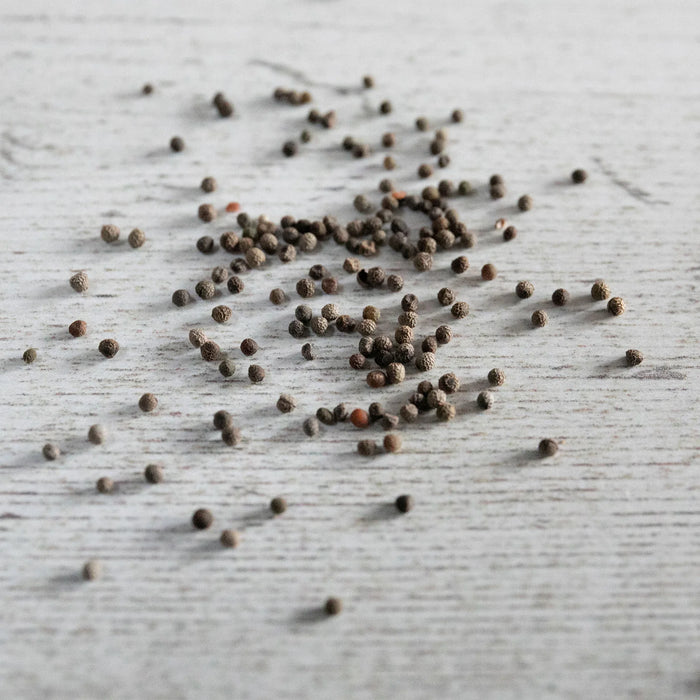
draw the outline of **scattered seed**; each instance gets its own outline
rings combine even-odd
[[[418,415],[418,408],[414,404],[408,403],[401,407],[400,412],[400,416],[405,422],[412,423],[417,419]]]
[[[534,286],[531,282],[527,281],[520,281],[516,286],[515,290],[516,296],[521,299],[525,299],[531,297],[534,292]]]
[[[628,366],[635,366],[641,364],[644,358],[642,352],[638,350],[634,349],[628,349],[625,354]]]
[[[300,137],[300,141],[303,143],[307,143],[311,141],[312,137],[311,133],[307,130],[305,129],[301,132]]]
[[[570,299],[570,294],[566,289],[560,288],[553,292],[552,297],[552,302],[557,306],[563,306],[567,304]]]
[[[517,230],[515,226],[511,225],[504,229],[503,233],[503,237],[504,241],[508,242],[514,239],[517,235]]]
[[[423,340],[421,345],[421,349],[424,353],[427,352],[434,353],[437,351],[438,345],[437,339],[433,336],[428,336]]]
[[[149,83],[147,83],[143,85],[142,90],[142,94],[147,95],[151,95],[154,90],[153,86]]]
[[[209,193],[214,192],[217,188],[217,184],[216,180],[212,177],[205,177],[201,182],[200,187],[204,192]]]
[[[96,481],[96,487],[99,492],[104,494],[111,493],[114,489],[114,483],[112,479],[108,477],[102,477]]]
[[[545,457],[549,457],[553,456],[557,453],[558,449],[558,444],[554,440],[550,439],[544,439],[540,441],[538,447],[538,451],[541,456]]]
[[[626,309],[626,305],[624,301],[621,297],[614,297],[609,300],[607,307],[609,313],[614,316],[618,316],[624,313]]]
[[[592,286],[591,291],[591,295],[594,300],[599,301],[605,300],[609,298],[611,293],[609,286],[602,280],[596,280]]]
[[[162,482],[164,478],[163,474],[163,470],[160,465],[152,464],[148,464],[144,471],[144,477],[147,482],[154,484]]]
[[[89,287],[89,282],[87,272],[82,271],[75,274],[71,277],[69,281],[70,285],[75,292],[81,293],[87,291]]]
[[[483,410],[487,410],[491,408],[494,400],[493,396],[491,392],[485,391],[481,391],[478,395],[476,400],[478,407]]]
[[[483,280],[488,281],[495,279],[497,275],[497,271],[495,266],[491,263],[487,263],[482,267],[481,272],[481,276]]]
[[[454,373],[450,372],[445,374],[440,377],[438,385],[441,390],[447,394],[451,394],[456,393],[459,389],[460,385],[460,381]]]
[[[350,422],[357,428],[363,429],[368,427],[370,423],[370,419],[368,414],[366,410],[359,408],[355,408],[350,414]]]
[[[76,320],[70,324],[69,329],[68,329],[71,336],[76,337],[81,337],[85,335],[87,331],[87,325],[85,321],[80,320]]]
[[[216,288],[214,284],[211,280],[202,280],[196,284],[195,289],[196,294],[203,300],[208,300],[213,299],[216,294]]]
[[[138,403],[139,407],[142,411],[147,413],[154,411],[158,404],[158,400],[154,394],[150,393],[144,393],[140,398]]]
[[[192,329],[189,333],[189,340],[192,345],[196,348],[201,348],[202,345],[207,342],[207,337],[202,329]]]
[[[536,310],[531,317],[531,322],[534,327],[542,327],[547,325],[549,319],[547,313],[543,310]]]
[[[368,89],[372,88],[376,85],[375,84],[374,78],[370,75],[367,75],[363,76],[363,86]]]
[[[383,161],[383,167],[387,170],[392,170],[396,168],[396,163],[395,159],[391,156],[386,156]]]
[[[533,203],[533,198],[529,195],[522,195],[518,200],[517,205],[519,210],[525,212],[523,211],[528,211],[532,209]]]
[[[235,364],[233,360],[229,359],[225,359],[220,363],[219,367],[219,371],[221,375],[227,378],[233,376],[235,372]]]
[[[280,305],[284,303],[287,298],[283,289],[276,288],[271,290],[269,296],[269,300],[275,305]]]
[[[211,277],[212,281],[216,284],[221,284],[227,281],[229,275],[228,271],[225,267],[221,266],[217,266],[212,269]]]
[[[457,274],[462,274],[467,270],[469,266],[469,262],[467,256],[460,256],[452,260],[451,265],[451,270]]]
[[[233,425],[233,418],[229,412],[223,409],[216,412],[213,417],[213,423],[214,427],[218,430],[222,430],[227,427]]]
[[[360,455],[365,456],[371,456],[375,454],[376,450],[376,441],[369,439],[358,440],[357,447],[357,451]]]
[[[185,147],[185,143],[182,138],[175,136],[170,141],[170,147],[172,151],[177,152],[181,152]]]
[[[275,515],[279,515],[283,513],[287,510],[287,502],[285,498],[279,496],[272,499],[270,503],[270,509]]]
[[[496,368],[490,370],[487,376],[489,383],[493,386],[500,386],[504,384],[505,380],[505,374],[503,370]]]
[[[447,402],[447,396],[446,392],[441,389],[436,389],[432,388],[425,396],[426,402],[429,408],[434,409],[443,404]]]
[[[436,410],[436,418],[441,422],[448,422],[453,419],[456,415],[456,408],[453,404],[445,403],[438,406]]]
[[[467,302],[457,302],[451,306],[451,312],[452,316],[458,319],[465,318],[469,313],[469,306]]]
[[[61,453],[60,449],[57,445],[50,443],[46,443],[42,450],[43,455],[47,461],[52,461],[57,460]]]
[[[406,513],[410,511],[414,506],[414,502],[412,496],[408,495],[401,495],[395,499],[395,506],[398,511],[402,513]]]
[[[429,123],[427,118],[423,117],[418,117],[415,122],[416,128],[420,131],[427,131],[429,127]]]
[[[425,352],[415,360],[415,365],[418,370],[423,372],[431,370],[435,366],[436,358],[435,354],[432,352]]]
[[[105,339],[99,342],[98,348],[99,352],[106,358],[112,358],[116,355],[119,350],[119,343],[114,339]]]
[[[429,164],[423,163],[417,168],[417,173],[420,178],[426,178],[430,177],[433,173],[433,168]]]
[[[36,349],[32,348],[27,348],[29,349],[25,350],[22,356],[23,361],[27,364],[31,364],[35,361],[37,357],[37,353]]]
[[[144,232],[138,228],[134,228],[129,234],[128,238],[128,242],[131,248],[135,249],[139,248],[143,246],[146,240],[146,236]]]
[[[383,101],[380,105],[379,110],[380,114],[384,115],[388,114],[392,112],[392,106],[391,102],[387,101]]]
[[[462,122],[464,118],[464,114],[462,109],[456,109],[452,112],[451,117],[452,121],[456,123]]]
[[[571,177],[572,181],[577,184],[580,184],[586,181],[588,175],[586,171],[582,169],[577,169],[572,172]]]
[[[305,343],[301,348],[301,354],[304,359],[308,361],[315,360],[317,357],[317,353],[316,348],[313,344],[309,343]]]
[[[228,425],[222,430],[221,437],[223,442],[228,446],[234,446],[238,445],[241,439],[241,434],[240,429],[232,425]]]
[[[97,579],[101,577],[102,573],[102,567],[99,561],[95,560],[88,560],[84,565],[82,571],[82,576],[84,580],[92,581]]]
[[[106,437],[106,432],[103,426],[97,424],[90,426],[88,433],[88,440],[93,444],[97,445],[101,444],[105,441]]]
[[[452,330],[449,326],[445,325],[441,325],[436,329],[435,334],[435,338],[438,344],[441,345],[447,344],[452,340],[453,334]]]
[[[497,184],[490,187],[489,193],[492,199],[499,199],[504,197],[506,193],[506,187],[502,184]]]
[[[288,141],[283,144],[282,149],[282,153],[287,157],[291,157],[297,154],[298,150],[298,145],[293,141]]]
[[[248,372],[248,377],[252,383],[259,383],[263,381],[265,377],[265,370],[259,365],[254,364],[249,367]]]
[[[212,513],[208,509],[200,508],[193,513],[192,520],[192,525],[197,529],[203,530],[209,528],[213,522],[214,519]]]
[[[214,321],[222,324],[227,322],[231,319],[232,313],[232,309],[225,305],[218,305],[212,309],[211,315]]]
[[[215,361],[220,358],[220,346],[213,341],[207,340],[200,346],[200,352],[201,356],[204,360],[208,362]]]
[[[255,355],[259,348],[257,342],[251,338],[247,338],[242,341],[240,345],[240,349],[243,354],[248,357]]]
[[[462,196],[467,196],[473,193],[473,189],[471,185],[468,181],[460,181],[458,188],[458,194]]]
[[[119,239],[120,235],[120,230],[118,226],[112,224],[108,224],[101,227],[101,239],[107,243],[115,243]]]
[[[296,401],[292,395],[286,394],[281,394],[276,404],[278,410],[283,413],[289,413],[293,411],[297,405]]]
[[[220,542],[223,547],[232,548],[237,547],[240,541],[239,533],[231,529],[226,529],[221,532],[220,538]]]

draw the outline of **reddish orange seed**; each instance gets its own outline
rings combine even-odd
[[[368,412],[363,409],[357,408],[352,411],[350,415],[350,420],[353,425],[358,428],[367,428],[370,423]]]
[[[405,191],[395,191],[390,194],[395,198],[395,199],[400,200],[404,199],[407,195]]]
[[[237,202],[230,202],[226,207],[226,211],[230,213],[234,213],[239,211],[240,209],[240,204]]]

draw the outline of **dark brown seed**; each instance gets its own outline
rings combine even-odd
[[[532,209],[533,203],[533,198],[529,195],[522,195],[518,200],[517,205],[520,211],[528,211]]]
[[[453,335],[452,331],[450,327],[446,325],[441,325],[436,329],[435,333],[435,337],[439,345],[443,345],[448,343],[452,340]]]
[[[154,411],[158,404],[158,399],[154,394],[150,393],[144,393],[140,398],[138,404],[140,409],[144,412],[150,412]]]
[[[452,121],[456,123],[462,122],[464,118],[464,114],[462,109],[456,109],[452,112],[451,117]]]
[[[225,323],[229,321],[232,315],[232,311],[231,308],[225,305],[218,305],[212,309],[211,315],[214,320],[218,323]]]
[[[216,284],[221,284],[227,280],[229,275],[228,271],[225,267],[221,266],[217,266],[212,269],[211,277],[212,281]]]
[[[225,359],[220,363],[219,367],[219,371],[221,375],[227,378],[232,377],[235,373],[235,364],[233,360],[229,359]]]
[[[451,268],[454,273],[458,274],[462,274],[467,270],[469,266],[469,262],[467,256],[460,256],[452,260],[451,264]]]
[[[98,350],[104,357],[108,358],[112,358],[116,355],[119,350],[119,343],[114,339],[104,339],[99,343]]]
[[[216,180],[212,177],[205,177],[201,182],[200,187],[204,192],[209,193],[214,192],[217,188],[217,184]]]
[[[308,361],[315,360],[317,357],[316,347],[310,343],[305,343],[301,348],[301,354],[304,359]]]
[[[285,498],[279,496],[272,499],[270,503],[270,509],[274,515],[279,515],[283,513],[287,510],[287,502]]]
[[[220,348],[218,344],[213,341],[207,340],[200,347],[200,352],[201,356],[205,361],[210,362],[219,359],[220,355]]]
[[[220,116],[224,118],[229,117],[233,114],[234,108],[231,102],[222,97],[221,99],[217,101],[216,106],[218,112]]]
[[[363,86],[368,89],[372,88],[376,85],[375,84],[374,78],[370,75],[367,75],[363,76]]]
[[[487,376],[489,383],[493,386],[500,386],[504,384],[505,380],[505,374],[502,369],[495,368],[490,370]]]
[[[447,167],[450,163],[450,158],[447,154],[443,154],[441,155],[440,155],[437,162],[439,167],[443,168]]]
[[[571,176],[573,183],[580,184],[586,181],[588,175],[586,171],[582,169],[577,169],[572,172]]]
[[[458,188],[458,194],[462,196],[467,196],[473,193],[473,189],[471,185],[468,181],[460,181]]]
[[[46,460],[51,461],[57,460],[61,453],[60,448],[54,444],[50,443],[46,443],[42,449],[42,453]]]
[[[392,105],[391,102],[387,101],[383,101],[380,105],[379,110],[380,114],[385,115],[391,113],[392,109]]]
[[[554,440],[550,439],[544,439],[540,441],[538,447],[538,451],[541,456],[545,457],[549,457],[553,456],[557,453],[558,449],[558,444]]]
[[[517,230],[515,226],[509,225],[504,229],[503,234],[503,239],[507,242],[513,240],[517,235]]]
[[[457,302],[451,306],[451,312],[452,316],[458,319],[465,318],[469,313],[469,306],[467,302]]]
[[[349,358],[349,363],[352,369],[358,370],[364,368],[366,363],[366,359],[364,355],[360,353],[353,353]]]
[[[233,294],[237,294],[243,291],[244,287],[244,283],[239,277],[234,275],[228,279],[227,286],[229,291]]]
[[[374,440],[368,439],[364,439],[357,442],[357,450],[360,455],[365,456],[371,456],[375,454],[376,450],[376,444]]]
[[[316,417],[319,422],[325,425],[335,425],[336,419],[334,413],[329,409],[325,407],[322,407],[316,410]]]
[[[233,231],[228,231],[221,234],[219,242],[221,246],[226,252],[233,253],[236,251],[237,246],[239,242],[239,237]]]
[[[171,139],[170,143],[170,147],[172,151],[176,152],[180,152],[185,149],[185,144],[182,138],[176,136]]]
[[[299,280],[296,284],[296,290],[299,296],[303,298],[310,298],[314,296],[315,292],[315,286],[314,282],[310,279],[303,278]]]
[[[404,312],[417,312],[419,305],[419,301],[416,295],[410,293],[403,296],[401,303],[401,307]]]
[[[352,148],[352,152],[355,158],[360,158],[367,157],[371,152],[369,145],[360,143],[355,143]]]
[[[309,323],[313,316],[313,311],[311,307],[307,305],[303,304],[299,305],[295,308],[295,318],[303,324],[305,325]]]
[[[289,413],[293,411],[297,406],[296,401],[292,395],[286,394],[281,394],[276,404],[279,411],[283,413]]]
[[[288,141],[283,144],[282,149],[282,153],[287,157],[291,157],[297,154],[298,150],[298,145],[293,141]]]
[[[433,173],[432,167],[428,164],[423,163],[419,166],[417,170],[418,176],[422,178],[426,178],[430,177]]]
[[[421,350],[425,353],[435,353],[438,348],[438,342],[434,336],[427,336],[422,342],[421,346]]]
[[[233,418],[229,412],[225,410],[219,410],[214,414],[213,419],[213,424],[216,430],[222,430],[227,427],[233,425]]]
[[[494,265],[490,263],[483,265],[481,272],[481,276],[483,280],[488,281],[495,279],[497,275],[497,271]]]
[[[504,197],[506,193],[506,187],[502,184],[497,184],[490,187],[489,193],[492,199],[499,199]]]
[[[265,253],[261,249],[257,247],[251,247],[246,251],[245,255],[245,259],[250,268],[259,268],[265,263],[266,259]]]
[[[495,174],[490,177],[489,181],[489,185],[491,186],[495,186],[500,184],[504,184],[504,180],[502,176],[498,174]]]
[[[142,94],[147,95],[149,95],[153,93],[154,89],[153,85],[149,83],[147,83],[143,85],[142,90]]]
[[[415,360],[415,364],[416,368],[420,371],[427,371],[432,370],[435,365],[436,357],[434,353],[430,352],[425,352]]]
[[[86,272],[82,271],[75,274],[71,277],[69,281],[70,285],[74,291],[80,293],[84,292],[88,290],[89,286],[88,276]]]
[[[420,252],[415,255],[413,260],[415,269],[420,272],[427,271],[432,269],[433,263],[433,257],[430,253],[424,252]]]
[[[216,245],[214,239],[210,236],[206,235],[199,238],[196,243],[196,246],[199,251],[204,254],[213,254],[216,250]]]
[[[259,383],[263,381],[265,377],[265,370],[261,366],[253,364],[249,367],[248,372],[249,379],[253,383]]]
[[[515,290],[516,296],[521,299],[525,299],[531,297],[534,292],[534,285],[528,281],[520,281],[516,286]]]
[[[641,364],[643,361],[643,355],[641,351],[634,349],[628,349],[625,354],[628,366],[635,366]]]
[[[398,511],[402,513],[407,513],[413,508],[414,504],[413,498],[409,495],[401,495],[395,499],[395,506]]]
[[[70,324],[69,329],[68,329],[71,336],[76,337],[81,337],[85,335],[87,331],[87,323],[81,320],[76,320]]]
[[[438,385],[441,390],[445,392],[445,394],[452,394],[457,392],[460,386],[460,381],[454,373],[450,372],[445,374],[440,377]]]
[[[118,226],[112,224],[108,224],[101,227],[101,239],[107,243],[114,243],[119,239],[120,235],[120,230]]]
[[[440,304],[444,306],[447,306],[454,303],[455,297],[454,292],[449,288],[441,288],[437,294],[437,298]]]
[[[202,508],[195,511],[192,517],[192,523],[195,528],[200,530],[209,528],[213,522],[214,519],[212,513],[207,509]]]
[[[412,423],[416,421],[419,413],[418,408],[414,404],[408,403],[401,407],[400,412],[400,416],[405,422]]]
[[[493,404],[494,399],[492,394],[487,391],[483,391],[478,394],[477,399],[477,406],[483,410],[487,410],[491,408]]]
[[[379,388],[385,386],[387,382],[387,375],[381,370],[371,370],[367,375],[366,380],[368,385],[372,388]]]
[[[222,430],[221,437],[223,442],[228,446],[237,446],[241,439],[241,434],[240,429],[232,425],[228,425]]]
[[[150,464],[144,469],[144,476],[146,481],[152,484],[161,483],[164,479],[162,467],[160,465]]]
[[[234,548],[238,546],[240,539],[239,533],[231,529],[226,529],[221,532],[220,538],[220,542],[222,546],[229,548]]]
[[[429,123],[427,118],[423,117],[418,117],[415,122],[416,128],[420,131],[427,131],[429,127]]]
[[[381,142],[383,147],[390,148],[396,145],[396,139],[395,134],[390,132],[386,132],[388,133],[383,134]]]
[[[626,309],[626,305],[623,299],[619,297],[614,297],[609,300],[607,307],[609,313],[614,316],[618,316],[624,313]]]
[[[536,310],[531,317],[531,322],[534,327],[544,327],[548,322],[548,317],[547,313],[543,310]]]
[[[102,477],[96,481],[96,487],[99,492],[104,494],[111,493],[114,489],[114,483],[112,479],[108,477]]]
[[[552,302],[557,306],[563,306],[567,304],[570,299],[570,294],[566,289],[560,288],[553,292],[552,297]]]
[[[436,419],[442,422],[447,422],[453,419],[456,415],[456,408],[453,404],[445,403],[438,406],[436,410]]]
[[[599,301],[605,300],[609,298],[611,293],[609,286],[602,280],[596,280],[592,286],[591,291],[591,295],[594,300]]]
[[[306,129],[301,131],[300,137],[300,141],[303,143],[307,143],[311,141],[312,137],[311,133],[307,130]]]
[[[284,290],[277,288],[271,290],[269,296],[269,300],[275,305],[280,305],[284,303],[287,299]]]

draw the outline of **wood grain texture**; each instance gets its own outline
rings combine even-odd
[[[553,2],[447,3],[294,2],[279,0],[233,4],[173,1],[130,4],[0,3],[0,117],[1,441],[0,685],[3,697],[28,698],[599,698],[683,698],[700,694],[700,512],[698,508],[698,83],[697,2]],[[423,187],[414,170],[427,156],[428,137],[412,127],[421,113],[439,127],[458,105],[467,112],[464,124],[449,126],[451,166],[435,176],[471,180],[479,192],[454,204],[479,239],[468,273],[457,279],[448,269],[453,252],[439,254],[433,271],[419,276],[388,250],[377,259],[388,271],[401,272],[422,301],[419,338],[446,321],[456,330],[429,379],[453,369],[462,379],[456,420],[443,426],[429,417],[403,432],[404,452],[363,461],[354,453],[358,433],[346,425],[323,429],[317,440],[304,437],[300,424],[320,406],[379,400],[396,412],[418,379],[374,393],[346,364],[358,338],[339,334],[315,340],[321,358],[306,363],[286,329],[295,305],[294,282],[321,261],[342,279],[341,308],[354,315],[370,302],[382,307],[382,329],[391,333],[401,295],[362,290],[340,268],[345,252],[330,242],[314,255],[245,275],[245,293],[220,298],[235,309],[232,323],[217,328],[206,301],[178,310],[169,301],[173,289],[193,286],[230,255],[203,256],[193,248],[198,236],[238,228],[229,214],[206,226],[195,217],[199,203],[239,201],[251,215],[354,218],[351,198],[363,192],[379,204],[383,131],[397,133],[395,181],[410,192]],[[277,105],[269,97],[277,84],[313,91],[316,107],[338,111],[336,130],[315,130],[297,158],[283,159],[279,146],[304,128],[306,109]],[[189,346],[187,332],[200,325],[237,360],[238,373],[226,381]],[[103,244],[98,231],[107,222],[144,229],[149,240],[141,250]],[[628,313],[613,319],[589,297],[590,284],[600,276],[628,303]],[[239,448],[226,448],[209,425],[218,408],[231,410],[245,437]],[[237,345],[247,335],[259,340],[266,381],[252,387]],[[476,412],[474,400],[495,365],[508,373],[491,412]],[[433,299],[446,283],[471,305],[470,317],[457,322]],[[376,152],[355,161],[338,147],[346,133],[370,142]],[[209,103],[216,90],[225,90],[238,110],[232,120],[217,119]],[[197,507],[210,507],[216,519],[210,531],[193,532],[188,519]],[[509,195],[497,203],[488,199],[486,182],[493,172],[504,174]],[[80,567],[91,556],[103,561],[104,577],[91,584],[79,580]],[[543,462],[534,455],[542,436],[562,441],[559,456]],[[417,507],[405,517],[394,517],[390,504],[399,493],[412,493]],[[344,599],[343,615],[324,620],[317,611],[329,594]],[[492,223],[506,215],[519,229],[518,239],[505,245]],[[216,540],[224,526],[242,531],[240,548],[224,551]],[[90,293],[77,296],[66,281],[80,268],[90,275]],[[164,465],[165,482],[146,485],[141,472],[150,461]],[[108,362],[96,350],[102,337],[118,338],[122,351]],[[296,395],[299,409],[285,416],[273,408],[281,391]],[[86,430],[99,421],[111,432],[104,446],[89,445]],[[291,503],[283,517],[269,519],[266,504],[280,493]],[[140,414],[136,401],[147,390],[160,397],[156,413]],[[512,292],[520,278],[536,284],[535,297],[521,303]],[[571,306],[557,310],[548,298],[560,285],[572,292]],[[550,312],[550,325],[535,332],[527,320],[536,307]],[[273,285],[287,289],[291,302],[278,309],[266,300]],[[641,348],[646,360],[637,369],[623,366],[625,349]],[[64,456],[50,464],[40,455],[46,440],[60,444]],[[520,215],[513,204],[526,191],[536,199],[533,211]],[[88,335],[73,340],[66,329],[78,317],[88,322]],[[102,474],[120,484],[109,497],[93,489]],[[481,283],[477,271],[488,261],[500,269],[494,282]],[[578,188],[567,181],[573,168],[586,167],[591,179]],[[206,174],[218,178],[219,191],[205,196],[197,187]],[[176,156],[166,146],[175,133],[186,139],[187,149]],[[29,346],[38,348],[38,362],[25,367],[20,355]],[[364,72],[376,76],[375,90],[358,89]],[[382,98],[395,104],[387,118],[375,113]],[[138,94],[146,80],[157,86],[150,98]],[[329,298],[312,299],[316,313]]]

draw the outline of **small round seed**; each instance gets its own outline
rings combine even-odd
[[[85,321],[80,320],[76,320],[70,324],[68,329],[71,336],[76,337],[81,337],[85,335],[87,331],[87,325]]]
[[[240,345],[240,349],[243,354],[248,357],[255,355],[259,348],[257,342],[251,338],[247,338],[242,341]]]
[[[431,269],[433,265],[433,256],[426,252],[420,252],[415,255],[413,260],[415,269],[421,272],[426,271]]]
[[[452,316],[458,319],[465,318],[469,313],[469,306],[467,302],[457,302],[451,306],[451,312]]]
[[[523,211],[528,211],[532,209],[533,203],[533,198],[529,195],[522,195],[518,200],[517,205],[519,210],[525,212]]]
[[[464,114],[462,109],[456,109],[452,111],[451,117],[452,121],[456,123],[462,122],[464,118]]]
[[[467,256],[460,256],[452,260],[451,264],[451,268],[454,273],[458,274],[462,274],[467,270],[469,266],[469,262]]]
[[[426,395],[426,402],[429,408],[433,408],[434,409],[443,404],[447,402],[447,396],[446,392],[440,389],[431,389]]]
[[[95,580],[101,577],[102,573],[102,567],[100,562],[96,560],[88,560],[84,565],[82,569],[82,576],[84,580],[90,581]]]
[[[222,430],[227,427],[233,425],[233,417],[228,411],[224,410],[218,410],[213,417],[213,424],[216,430]]]
[[[96,445],[102,444],[106,438],[106,432],[103,426],[98,424],[94,424],[89,428],[88,433],[88,441]]]
[[[108,477],[102,477],[96,481],[96,487],[99,492],[104,494],[111,493],[114,489],[114,483],[112,479]]]
[[[131,248],[135,249],[139,248],[143,246],[146,240],[146,236],[144,232],[138,228],[134,228],[129,234],[128,238],[128,242]]]
[[[211,204],[204,203],[206,204],[201,204],[198,208],[198,216],[201,221],[208,223],[214,220],[217,216],[217,212],[215,207]]]
[[[403,382],[405,378],[405,366],[399,362],[393,362],[387,365],[385,372],[386,374],[386,379],[389,384],[397,384]]]
[[[120,235],[120,230],[118,226],[112,224],[108,224],[101,227],[101,239],[107,243],[114,243],[119,239]]]
[[[190,330],[189,335],[189,340],[192,345],[196,348],[201,348],[202,345],[207,342],[207,338],[203,330],[198,328]]]
[[[575,169],[571,174],[571,178],[574,183],[580,184],[586,181],[588,175],[586,171],[582,169]]]
[[[481,272],[481,276],[483,280],[488,281],[495,279],[497,275],[497,271],[494,265],[490,263],[486,263],[482,268]]]
[[[296,401],[294,397],[288,394],[281,394],[276,404],[278,410],[283,413],[289,413],[293,411],[297,406]]]
[[[214,284],[211,280],[202,280],[196,284],[195,289],[196,294],[203,300],[208,300],[213,299],[216,294],[216,288]]]
[[[610,314],[614,316],[618,316],[624,313],[626,309],[626,305],[624,301],[621,297],[613,297],[608,301],[607,309]]]
[[[151,412],[155,410],[158,404],[158,399],[154,394],[150,393],[145,393],[139,398],[138,405],[141,410],[146,413]]]
[[[188,290],[183,289],[175,290],[172,295],[171,300],[174,305],[178,307],[183,307],[187,305],[192,302],[192,298]]]
[[[369,439],[358,440],[357,447],[357,451],[360,455],[365,456],[371,456],[375,454],[376,450],[376,441]]]
[[[283,513],[287,510],[287,502],[285,498],[279,496],[274,498],[270,502],[270,509],[274,515],[279,515]]]
[[[531,297],[534,292],[534,286],[531,282],[527,281],[521,281],[516,285],[515,292],[517,297],[521,299],[525,299]]]
[[[433,168],[429,164],[423,163],[417,168],[417,173],[420,178],[426,178],[430,177],[433,173]]]
[[[314,317],[311,322],[311,328],[313,332],[317,335],[321,336],[325,334],[328,330],[329,324],[327,320],[321,316],[322,317]]]
[[[324,605],[324,610],[327,615],[332,616],[338,615],[342,610],[342,602],[339,598],[333,597],[329,597],[326,601]],[[371,87],[371,85],[365,85],[365,87]]]
[[[628,367],[629,366],[635,366],[641,364],[644,358],[642,352],[638,350],[634,349],[628,349],[625,354]]]
[[[214,321],[222,324],[227,322],[231,319],[232,313],[232,309],[225,305],[218,305],[212,309],[211,315]]]
[[[451,328],[446,325],[442,325],[437,328],[435,332],[435,336],[436,340],[439,345],[443,345],[449,343],[453,337],[453,333]]]
[[[434,353],[437,351],[438,345],[437,339],[433,336],[428,336],[422,341],[421,348],[422,352],[429,352]]]
[[[455,302],[455,295],[453,291],[449,288],[441,288],[437,294],[437,298],[440,304],[444,306],[447,306]]]
[[[566,289],[560,288],[553,292],[552,297],[552,302],[557,306],[563,306],[567,304],[570,299],[570,294]]]
[[[363,429],[368,427],[370,424],[370,419],[368,413],[364,409],[360,408],[356,408],[351,412],[349,417],[352,424],[357,428]]]
[[[383,167],[387,170],[392,170],[396,168],[396,163],[395,159],[391,156],[386,156],[383,160]]]
[[[543,310],[536,310],[531,317],[531,322],[534,327],[542,327],[548,324],[548,314]]]
[[[29,349],[25,350],[22,356],[23,361],[27,364],[31,364],[35,361],[37,357],[37,353],[36,349],[32,348],[27,348]]]
[[[271,290],[269,296],[269,300],[275,305],[280,305],[284,303],[287,298],[283,289],[276,288]]]
[[[363,354],[359,353],[355,353],[349,356],[349,364],[352,369],[358,370],[363,369],[366,363],[366,358]]]
[[[458,194],[462,196],[467,196],[473,193],[473,188],[471,184],[467,181],[460,181],[458,188]]]
[[[558,445],[555,440],[549,439],[544,439],[540,441],[538,447],[538,451],[541,456],[545,457],[549,457],[553,456],[557,453],[558,449]]]
[[[430,352],[425,352],[415,360],[415,365],[418,370],[423,372],[431,370],[435,365],[436,357],[434,353]]]
[[[52,443],[46,443],[42,449],[42,453],[46,460],[51,461],[57,460],[61,453],[60,448],[56,445]]]
[[[453,419],[456,415],[456,408],[453,404],[445,403],[438,406],[436,410],[436,418],[441,422],[448,422]]]
[[[385,436],[383,442],[384,448],[387,453],[395,453],[400,451],[402,446],[402,441],[401,436],[397,434],[392,433]]]
[[[248,377],[252,383],[259,383],[263,381],[265,377],[265,371],[260,365],[252,364],[248,369]]]
[[[69,281],[70,285],[75,292],[81,293],[87,291],[89,287],[89,282],[87,272],[82,271],[75,274],[71,277]]]
[[[609,286],[602,280],[596,280],[592,286],[591,291],[591,295],[594,300],[599,301],[605,300],[609,298],[611,293]]]
[[[414,506],[414,502],[412,496],[408,495],[401,495],[396,498],[395,502],[395,506],[398,511],[402,513],[406,513],[410,511]]]
[[[200,187],[204,192],[209,193],[214,192],[217,188],[217,184],[216,180],[212,177],[205,177],[201,182]]]
[[[513,240],[517,235],[517,230],[515,226],[511,225],[504,229],[503,234],[503,239],[507,242]]]
[[[229,548],[233,548],[237,547],[240,541],[240,537],[239,533],[234,530],[230,529],[226,529],[221,532],[219,540],[222,546]]]
[[[263,250],[257,247],[250,247],[245,253],[245,260],[250,268],[259,268],[266,263],[266,256]]]
[[[380,114],[385,115],[391,113],[392,109],[392,105],[391,102],[387,101],[383,101],[379,106],[379,110]]]
[[[217,266],[212,269],[211,277],[212,281],[216,284],[221,284],[227,281],[229,275],[228,271],[225,267],[221,266]]]
[[[429,128],[429,123],[427,118],[423,117],[418,117],[415,122],[415,125],[418,131],[427,131]]]
[[[380,370],[372,370],[367,374],[366,381],[368,385],[372,388],[379,388],[385,386],[387,382],[387,377],[384,371]]]
[[[301,354],[304,359],[308,361],[315,360],[317,357],[317,353],[316,348],[313,344],[309,343],[305,343],[301,348]]]
[[[408,403],[401,407],[400,412],[400,416],[405,422],[412,423],[416,421],[418,416],[418,408],[414,404]]]
[[[99,352],[106,358],[112,358],[116,355],[119,350],[119,343],[114,339],[105,339],[99,342],[98,348]]]
[[[452,394],[457,392],[460,386],[460,381],[454,373],[450,372],[441,376],[438,383],[439,388],[446,394]]]
[[[481,391],[478,395],[476,400],[478,407],[484,410],[489,410],[492,406],[494,401],[493,396],[490,392],[486,391]]]
[[[229,292],[233,294],[237,294],[243,291],[244,287],[244,282],[238,276],[234,275],[228,279],[227,286]]]
[[[287,157],[291,157],[297,154],[298,150],[298,146],[295,142],[290,140],[285,142],[282,147],[282,153]]]
[[[500,386],[504,384],[505,380],[505,374],[503,370],[496,368],[490,370],[487,376],[489,383],[493,386]]]
[[[241,434],[240,429],[232,425],[228,425],[222,430],[221,437],[223,442],[228,446],[234,446],[238,445],[241,439]]]
[[[197,529],[203,530],[209,528],[213,522],[214,519],[212,513],[208,509],[200,508],[193,513],[192,520],[192,525]]]
[[[152,464],[148,464],[144,471],[144,477],[146,481],[152,484],[160,483],[164,480],[163,470],[160,465]]]
[[[299,280],[296,284],[296,290],[298,295],[303,298],[310,298],[314,296],[315,292],[315,286],[314,282],[310,279],[303,278]]]
[[[213,341],[207,340],[200,346],[200,352],[202,359],[208,362],[216,361],[220,356],[221,351],[219,345]]]
[[[229,359],[224,359],[219,365],[219,371],[221,375],[227,378],[233,376],[235,373],[235,364],[233,360]]]

